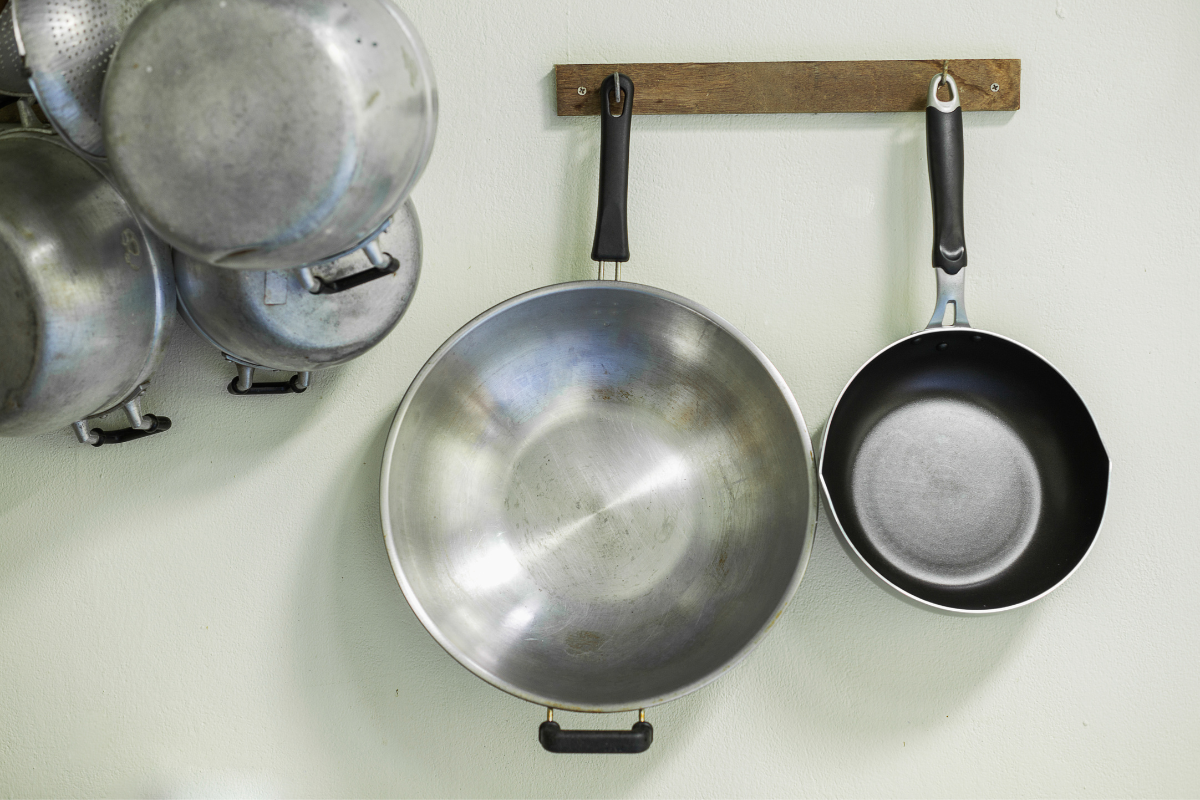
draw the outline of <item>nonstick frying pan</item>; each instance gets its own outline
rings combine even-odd
[[[974,614],[1000,611],[1033,602],[1061,584],[1078,566],[1094,543],[1105,508],[1111,467],[1108,456],[1089,410],[1064,376],[1036,352],[1004,336],[969,327],[963,302],[966,253],[963,221],[963,136],[957,84],[951,76],[938,74],[930,83],[926,116],[938,298],[929,326],[885,348],[855,374],[835,404],[823,440],[819,473],[834,524],[851,554],[868,574],[907,600],[945,612]],[[952,98],[941,102],[936,93],[944,78]],[[949,304],[953,306],[954,324],[945,323]]]
[[[779,616],[800,581],[811,550],[818,498],[810,441],[796,402],[776,369],[742,333],[701,305],[656,288],[617,281],[585,281],[542,288],[509,300],[477,317],[447,341],[418,373],[399,408],[386,446],[381,477],[381,510],[388,552],[399,583],[416,616],[444,649],[472,672],[502,690],[550,709],[597,712],[634,711],[675,699],[710,682],[749,653]],[[624,112],[611,116],[612,77],[603,88],[600,207],[593,260],[622,262],[629,258],[625,224],[628,148],[634,88],[627,76],[619,76]],[[628,730],[563,731],[551,718],[539,727],[539,742],[553,752],[641,752],[651,745],[652,727],[642,720]]]

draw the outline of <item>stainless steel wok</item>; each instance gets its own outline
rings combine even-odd
[[[794,399],[777,370],[745,336],[711,311],[676,294],[632,283],[587,281],[542,288],[512,299],[475,318],[442,346],[419,372],[400,406],[385,449],[381,484],[384,533],[395,574],[414,612],[437,641],[465,667],[500,689],[551,709],[603,712],[643,709],[682,696],[712,681],[753,649],[782,611],[800,581],[812,544],[817,499],[811,442]],[[622,118],[605,112],[600,222],[594,259],[626,259],[624,200],[632,85],[622,75],[627,104]],[[652,729],[643,720],[630,731],[563,731],[550,720],[540,728],[540,742],[554,752],[639,752],[649,746]]]

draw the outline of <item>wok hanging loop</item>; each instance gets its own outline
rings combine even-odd
[[[645,721],[645,709],[639,709],[639,719],[628,731],[618,730],[564,730],[553,720],[553,708],[547,707],[547,720],[539,726],[539,741],[548,752],[564,754],[633,754],[645,752],[653,742],[653,727]]]

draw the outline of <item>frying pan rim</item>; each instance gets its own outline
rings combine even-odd
[[[778,369],[752,341],[726,320],[705,307],[677,294],[651,286],[629,282],[588,280],[568,282],[541,287],[510,298],[476,316],[447,339],[422,366],[407,389],[394,418],[384,447],[380,484],[380,510],[385,542],[394,575],[410,608],[426,630],[442,648],[460,664],[478,677],[504,692],[537,705],[569,711],[603,713],[634,711],[667,703],[704,687],[741,662],[759,645],[790,603],[807,569],[814,543],[820,500],[817,484],[816,461],[812,441],[797,402]],[[707,319],[733,337],[767,371],[786,402],[804,445],[809,506],[801,551],[793,574],[766,623],[727,661],[697,680],[664,694],[616,704],[572,704],[523,690],[486,669],[457,647],[439,630],[412,589],[397,552],[389,510],[389,488],[392,464],[399,433],[407,412],[425,380],[457,344],[483,324],[519,305],[555,294],[594,289],[626,291],[648,295],[674,303]]]
[[[947,326],[921,329],[901,338],[882,348],[860,366],[846,383],[833,406],[821,435],[821,445],[817,471],[822,494],[834,530],[846,550],[874,582],[908,602],[917,606],[956,616],[981,616],[999,613],[1023,607],[1041,599],[1061,586],[1079,569],[1093,549],[1102,529],[1107,512],[1112,471],[1112,459],[1090,408],[1063,372],[1037,351],[1008,336],[984,329],[967,326]],[[1039,594],[1015,604],[984,609],[966,609],[938,604],[913,594],[894,584],[880,573],[861,553],[844,530],[825,479],[824,471],[829,428],[846,393],[865,369],[887,352],[898,346],[922,336],[935,334],[966,334],[991,336],[1021,348],[1044,363],[1060,377],[1076,396],[1087,412],[1107,461],[1104,497],[1100,518],[1091,542],[1073,567],[1054,584]]]

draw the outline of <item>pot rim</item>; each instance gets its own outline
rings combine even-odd
[[[418,372],[404,395],[393,421],[384,449],[380,488],[380,509],[385,542],[394,574],[408,604],[423,626],[444,650],[475,675],[508,694],[538,705],[568,711],[602,713],[633,711],[663,704],[702,688],[739,663],[755,649],[778,620],[791,601],[805,573],[812,551],[820,499],[812,441],[795,398],[780,373],[760,349],[732,324],[703,306],[679,295],[655,287],[627,282],[590,280],[562,283],[535,289],[509,299],[480,314],[461,328],[441,345]],[[395,536],[389,512],[389,488],[393,458],[399,434],[407,412],[425,380],[455,346],[483,324],[517,306],[550,295],[596,289],[625,291],[648,295],[677,304],[714,323],[741,344],[769,374],[786,402],[805,447],[805,478],[807,482],[809,506],[801,552],[791,579],[768,620],[733,657],[701,678],[667,693],[615,704],[573,704],[521,689],[485,668],[456,646],[439,630],[413,590],[395,547]]]

